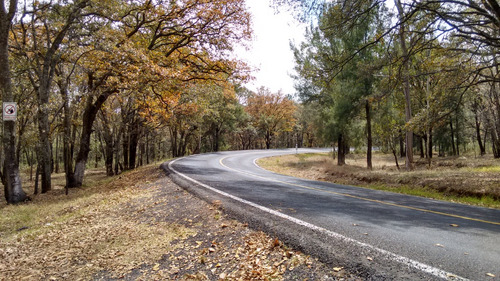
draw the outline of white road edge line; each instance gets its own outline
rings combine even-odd
[[[222,191],[200,182],[176,170],[172,165],[179,160],[183,159],[182,157],[169,162],[168,168],[172,171],[185,179],[203,187],[211,191],[231,199],[258,209],[262,211],[276,216],[312,230],[320,232],[334,238],[352,243],[364,248],[374,251],[386,256],[387,258],[423,272],[444,279],[453,280],[468,281],[469,279],[453,274],[432,266],[408,258],[371,245],[345,236],[318,226],[271,209]]]

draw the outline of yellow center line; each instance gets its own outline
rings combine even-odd
[[[270,178],[265,177],[252,173],[231,168],[224,164],[223,161],[227,158],[232,156],[226,156],[219,160],[220,165],[230,170],[243,174],[275,182],[297,187],[306,189],[311,190],[318,191],[341,196],[347,197],[360,200],[377,203],[385,205],[418,211],[422,212],[436,214],[456,218],[472,221],[495,225],[500,225],[500,222],[497,222],[479,219],[464,216],[426,209],[415,207],[392,203],[384,201],[362,197],[345,193],[342,193],[323,189],[299,184],[292,183]]]

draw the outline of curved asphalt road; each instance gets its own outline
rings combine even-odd
[[[339,261],[349,256],[349,260],[344,266],[351,267],[377,268],[367,279],[406,279],[499,280],[500,272],[500,210],[482,208],[422,198],[335,184],[305,180],[276,174],[262,169],[254,163],[258,158],[291,153],[297,153],[295,149],[285,150],[224,152],[198,155],[177,159],[168,163],[171,176],[186,185],[196,186],[220,197],[241,205],[247,205],[247,212],[254,213],[265,219],[282,221],[273,224],[288,225],[281,233],[297,231],[295,235],[307,236],[297,243],[315,244],[306,238],[316,236],[326,240],[316,246],[333,255],[339,255]],[[299,149],[299,153],[318,151],[314,149]],[[489,272],[497,277],[488,277]]]

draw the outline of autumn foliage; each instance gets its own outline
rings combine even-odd
[[[247,101],[248,104],[246,110],[252,117],[254,126],[263,133],[265,140],[265,144],[268,150],[271,146],[273,138],[279,133],[292,131],[296,121],[294,115],[296,108],[294,102],[280,93],[272,93],[268,90],[262,87],[257,93],[249,97]]]
[[[51,176],[53,172],[65,172],[66,188],[83,186],[85,171],[92,162],[96,167],[104,165],[109,176],[161,159],[224,149],[255,148],[290,146],[294,137],[294,102],[280,94],[258,92],[250,95],[240,86],[251,79],[250,68],[233,54],[235,47],[247,45],[252,36],[251,17],[243,0],[115,1],[80,0],[69,2],[28,2],[21,6],[13,19],[8,38],[13,97],[19,104],[17,135],[11,145],[9,160],[28,168],[30,181],[35,181],[35,194],[49,192],[52,187]],[[10,186],[5,194],[12,194]]]

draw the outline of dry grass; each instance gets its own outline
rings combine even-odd
[[[425,160],[417,160],[415,171],[398,171],[392,155],[375,154],[373,158],[373,171],[366,170],[366,159],[364,155],[350,154],[346,160],[347,166],[337,166],[331,155],[321,154],[299,154],[260,159],[259,165],[278,173],[316,180],[326,181],[349,185],[353,185],[445,200],[456,201],[471,204],[497,208],[500,208],[500,160],[491,157],[473,158],[459,157],[435,158],[430,169]],[[399,159],[400,165],[404,165],[404,159]]]
[[[133,173],[126,173],[111,180],[102,180],[102,171],[91,171],[88,176],[88,182],[97,182],[89,188],[70,190],[69,196],[65,195],[61,185],[57,184],[59,175],[55,175],[54,188],[50,193],[36,196],[31,202],[21,205],[2,205],[0,220],[0,265],[1,279],[8,280],[21,279],[47,279],[51,280],[88,278],[91,274],[104,270],[112,272],[112,276],[119,277],[141,264],[156,261],[170,246],[171,241],[195,233],[179,225],[162,223],[152,224],[144,224],[132,213],[123,212],[128,207],[122,203],[144,199],[152,195],[136,187],[158,176],[158,168],[149,166]]]
[[[328,280],[341,278],[345,280],[360,280],[357,276],[351,274],[346,270],[336,270],[300,252],[289,248],[280,241],[261,232],[250,230],[246,224],[227,218],[222,211],[220,201],[209,204],[191,195],[174,184],[154,165],[109,178],[104,177],[103,171],[95,170],[87,174],[85,188],[71,189],[68,196],[64,195],[62,175],[54,175],[54,190],[46,194],[35,196],[31,202],[18,205],[0,204],[0,280],[112,280],[116,279],[135,280],[283,280],[293,276],[298,279]]]

